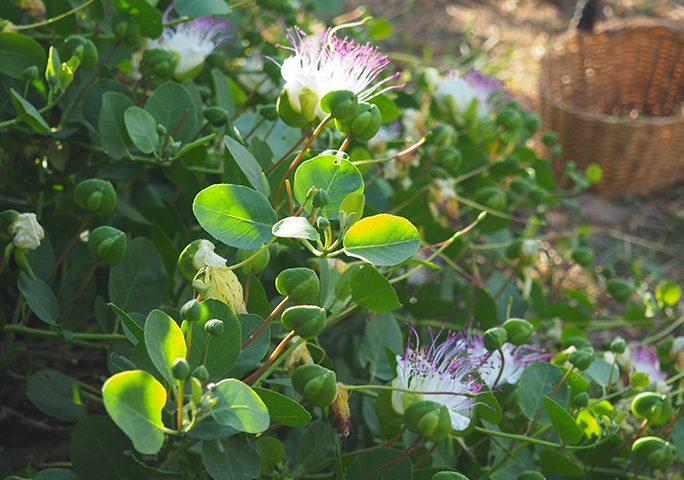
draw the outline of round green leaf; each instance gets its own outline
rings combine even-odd
[[[75,422],[86,416],[87,412],[85,407],[81,402],[79,389],[76,380],[59,372],[46,369],[33,373],[26,384],[26,395],[35,406],[44,413],[63,421]]]
[[[186,358],[187,350],[183,333],[180,328],[172,318],[160,310],[153,310],[148,316],[145,323],[144,331],[145,345],[150,358],[155,367],[170,384],[175,384],[176,380],[172,372],[172,367],[175,360],[179,358]]]
[[[254,390],[259,396],[265,404],[271,414],[272,421],[291,427],[301,427],[307,424],[311,419],[311,414],[297,402],[286,396],[272,390],[260,388],[254,388]]]
[[[251,480],[259,477],[260,467],[260,460],[258,454],[248,442],[245,436],[236,436],[219,442],[215,441],[203,441],[202,446],[201,455],[202,463],[213,480]]]
[[[402,306],[395,290],[387,279],[372,266],[367,265],[360,269],[358,273],[353,276],[350,281],[352,300],[359,305],[371,311],[377,312],[394,310]]]
[[[35,315],[44,322],[51,325],[56,325],[59,317],[59,303],[54,293],[47,283],[40,279],[33,279],[22,272],[19,276],[17,283],[18,289]]]
[[[206,188],[198,193],[193,203],[193,211],[200,225],[209,233],[220,241],[235,248],[248,249],[258,248],[272,239],[272,229],[277,220],[277,215],[264,195],[250,188],[241,185],[223,184],[217,184]]]
[[[380,214],[362,219],[353,225],[346,233],[343,242],[345,253],[350,256],[358,258],[379,266],[390,266],[398,264],[406,260],[416,253],[420,244],[420,239],[418,231],[414,225],[405,218],[387,214]]]
[[[677,304],[681,298],[682,294],[680,286],[674,282],[670,280],[664,280],[657,286],[656,291],[656,299],[660,302],[669,306],[673,306]]]
[[[156,122],[164,126],[169,134],[173,133],[174,140],[186,143],[191,141],[199,129],[201,120],[199,112],[191,94],[183,85],[173,82],[167,82],[156,88],[145,104],[145,110],[150,113]]]
[[[347,196],[353,193],[363,193],[364,184],[362,175],[356,167],[348,161],[332,155],[320,155],[301,164],[295,172],[294,181],[294,196],[300,204],[304,203],[307,194],[311,188],[325,189],[330,197],[330,202],[323,208],[328,219],[334,220],[339,217],[340,205]],[[311,206],[309,201],[305,208],[306,212],[310,211]]]
[[[305,217],[294,217],[288,217],[281,220],[273,226],[272,231],[273,235],[283,238],[306,239],[312,241],[317,241],[320,237],[317,231],[309,222]]]
[[[157,123],[152,115],[140,107],[133,106],[128,108],[124,114],[124,121],[127,132],[133,143],[141,152],[149,154],[156,150],[159,140],[159,136],[157,132]]]
[[[211,411],[212,416],[217,423],[234,428],[240,431],[248,433],[258,433],[264,431],[268,428],[270,421],[268,409],[259,396],[247,385],[237,379],[226,379],[216,384],[214,391],[217,402]]]
[[[0,34],[0,73],[16,79],[22,79],[22,74],[28,67],[35,66],[40,68],[44,67],[46,60],[46,56],[45,52],[39,43],[31,37],[16,33],[6,32]]]
[[[105,408],[118,427],[131,439],[136,450],[144,454],[154,454],[160,450],[164,440],[163,425],[161,417],[161,412],[166,403],[167,396],[165,388],[150,374],[141,370],[133,370],[116,374],[107,380],[103,387],[103,397]]]
[[[211,379],[222,379],[228,371],[236,365],[241,354],[242,333],[240,322],[227,304],[215,299],[208,299],[202,302],[202,316],[201,321],[191,324],[193,329],[192,342],[188,359],[193,369],[199,365],[206,347],[206,360],[204,364],[208,369]],[[222,335],[217,337],[209,335],[204,328],[204,324],[211,319],[217,319],[222,321],[224,326]]]
[[[565,444],[575,445],[580,442],[583,436],[583,431],[577,424],[574,418],[560,405],[548,396],[545,396],[542,401],[544,408],[553,427],[561,440]]]
[[[123,452],[131,449],[131,442],[111,420],[104,416],[88,416],[79,422],[72,431],[70,442],[70,455],[73,468],[79,479],[94,478],[101,480],[129,480],[139,475],[142,469],[133,457],[124,454]]]
[[[568,399],[568,387],[564,383],[560,388],[555,389],[563,376],[562,370],[556,366],[543,362],[536,362],[526,368],[523,372],[518,383],[518,401],[521,411],[530,419],[535,418],[538,410],[542,405],[543,398],[549,395],[556,389],[553,399],[562,405],[566,404]],[[545,423],[549,422],[547,415],[542,415],[539,420]]]

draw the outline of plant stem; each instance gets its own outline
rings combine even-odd
[[[229,270],[235,270],[240,268],[254,260],[257,257],[275,241],[274,237],[271,241],[265,244],[256,251],[256,252],[246,259],[242,261],[227,268]]]
[[[516,434],[499,431],[492,430],[481,427],[475,427],[475,431],[485,434],[509,439],[519,441],[525,442],[548,447],[561,448],[561,445],[554,442],[547,441],[524,435],[520,435]]]
[[[289,296],[286,296],[274,309],[269,315],[253,333],[242,343],[241,348],[243,350],[256,338],[257,338],[275,317],[285,306],[289,300]]]
[[[2,328],[1,332],[10,332],[35,336],[49,338],[64,338],[60,332],[53,331],[28,327],[21,325],[7,325]],[[110,341],[127,340],[126,335],[120,334],[78,333],[74,333],[72,337],[75,340],[104,341]]]
[[[43,21],[31,24],[15,26],[13,29],[15,31],[19,31],[31,29],[40,27],[48,25],[59,21],[85,8],[96,0],[86,0],[83,4],[59,15]]]
[[[244,378],[244,383],[251,384],[258,380],[261,376],[268,368],[278,357],[287,344],[296,336],[295,332],[291,331],[276,347],[265,363],[256,371],[245,379]]]

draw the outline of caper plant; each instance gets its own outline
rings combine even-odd
[[[386,20],[348,16],[328,28],[316,19],[318,2],[272,1],[50,1],[11,2],[0,11],[0,197],[2,377],[7,380],[0,423],[11,417],[0,459],[0,472],[13,479],[142,479],[146,478],[420,480],[597,478],[673,478],[684,455],[684,422],[681,418],[684,342],[680,336],[679,285],[668,279],[651,280],[620,265],[600,267],[586,229],[555,231],[547,218],[554,209],[580,210],[572,197],[601,178],[597,165],[585,171],[551,162],[560,152],[554,133],[540,133],[540,118],[517,104],[501,82],[471,68],[458,71],[393,63],[375,42],[390,28]],[[595,335],[594,331],[624,327],[630,320],[662,330],[631,340]],[[562,282],[568,270],[581,271],[590,286],[586,291]]]

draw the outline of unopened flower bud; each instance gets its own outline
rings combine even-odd
[[[317,306],[309,305],[299,305],[288,308],[284,311],[281,317],[281,322],[284,327],[289,330],[293,330],[296,334],[305,339],[311,339],[316,337],[325,329],[326,319],[326,314],[325,310]]]
[[[204,327],[208,334],[212,336],[219,337],[223,334],[224,328],[224,324],[222,320],[218,319],[211,319],[205,323]]]
[[[633,372],[630,376],[629,380],[630,386],[636,389],[642,389],[647,387],[650,383],[650,379],[648,374],[644,372],[640,372],[636,371],[638,372]]]
[[[160,82],[169,80],[173,78],[178,61],[177,57],[171,52],[160,48],[146,49],[140,64],[140,71],[144,76],[156,81]]]
[[[158,124],[156,128],[157,133],[161,136],[165,136],[167,134],[167,130],[165,126],[161,124]]]
[[[93,254],[97,256],[99,260],[109,266],[114,266],[121,262],[127,250],[127,238],[125,233],[111,226],[102,226],[90,231],[88,239],[88,247]]]
[[[593,250],[587,247],[577,247],[572,253],[572,259],[580,265],[586,267],[588,267],[592,265],[594,261],[594,254]]]
[[[299,128],[307,126],[316,117],[316,106],[318,99],[315,93],[306,88],[301,91],[297,100],[293,102],[289,95],[288,91],[284,90],[279,96],[276,105],[277,112],[281,119],[288,125],[292,127]]]
[[[497,125],[501,126],[506,130],[510,132],[517,132],[520,128],[522,124],[522,118],[520,114],[516,109],[512,108],[504,108],[497,113],[496,120]]]
[[[589,402],[589,397],[587,393],[588,392],[581,392],[579,393],[573,397],[573,404],[578,407],[583,408],[587,406]]]
[[[349,121],[356,114],[358,102],[358,97],[353,92],[346,90],[340,90],[327,93],[320,101],[320,107],[323,112],[330,113],[333,118],[342,121]]]
[[[436,157],[439,162],[451,172],[457,172],[462,163],[463,159],[461,151],[456,148],[452,147],[441,147],[436,153]]]
[[[349,133],[360,140],[369,140],[377,134],[380,128],[382,122],[380,110],[376,105],[363,102],[358,105],[357,111],[351,122]]]
[[[660,426],[666,424],[672,418],[673,412],[672,406],[666,395],[658,394],[654,392],[642,392],[633,399],[631,406],[632,413],[639,419],[646,420],[651,424],[655,426]]]
[[[335,372],[316,364],[304,365],[297,368],[292,376],[292,382],[293,388],[307,400],[322,408],[331,404],[337,395],[337,385]]]
[[[588,369],[591,365],[595,359],[595,353],[592,347],[587,347],[573,352],[569,355],[568,359],[569,363],[578,369],[584,371]]]
[[[225,109],[218,107],[213,106],[205,109],[203,113],[205,118],[212,126],[216,127],[220,127],[225,125],[228,119],[228,113]]]
[[[531,323],[524,319],[516,318],[512,318],[503,323],[503,327],[507,334],[508,340],[511,343],[516,346],[521,345],[528,341],[533,331],[533,327]]]
[[[177,358],[172,365],[172,372],[174,377],[178,380],[185,380],[190,374],[190,366],[185,358]]]
[[[631,449],[633,457],[653,468],[663,470],[667,468],[675,457],[675,450],[672,444],[660,438],[650,436],[637,439],[633,444]]]
[[[624,339],[620,337],[618,337],[611,342],[610,347],[610,351],[617,354],[621,354],[625,352],[626,348],[626,343]]]
[[[483,337],[484,345],[487,350],[491,352],[498,350],[505,344],[508,339],[507,331],[501,327],[495,327],[489,329],[484,332]]]
[[[191,323],[195,323],[200,321],[202,316],[202,307],[199,301],[194,298],[183,305],[180,310],[181,318],[185,321]]]
[[[322,216],[318,216],[316,220],[316,226],[320,229],[327,229],[330,225],[330,221],[326,218]]]
[[[36,80],[39,76],[39,70],[37,66],[33,65],[28,67],[22,72],[22,78],[26,81],[31,81]]]
[[[429,132],[427,137],[427,141],[430,145],[434,145],[437,147],[452,147],[457,138],[457,132],[451,125],[443,123],[432,128]]]
[[[202,398],[202,385],[200,380],[194,376],[194,371],[193,376],[190,378],[191,382],[191,398],[192,402],[196,405],[200,405]]]
[[[314,194],[312,199],[312,203],[313,207],[318,208],[322,208],[326,206],[330,203],[330,197],[326,189],[318,188]]]
[[[425,439],[436,442],[446,439],[451,431],[451,418],[447,407],[436,402],[425,400],[419,400],[408,407],[405,411],[404,416],[406,427],[411,431],[418,434]]]
[[[437,473],[431,477],[431,480],[469,480],[467,477],[457,472],[449,471],[443,471]]]
[[[92,213],[99,215],[106,215],[111,213],[116,209],[117,196],[113,186],[109,181],[94,178],[83,181],[76,185],[73,194],[74,201],[80,207]]]
[[[320,282],[315,272],[311,269],[300,267],[283,270],[276,278],[275,285],[277,290],[280,294],[288,296],[294,302],[300,304],[313,304],[317,300],[320,290]]]
[[[192,373],[192,377],[197,379],[201,382],[206,382],[209,378],[209,374],[208,369],[203,365],[199,365]]]
[[[624,280],[615,278],[616,279],[609,279],[606,285],[608,294],[616,300],[621,302],[625,302],[632,294],[634,290],[634,286],[631,282]]]
[[[82,68],[89,70],[95,67],[99,60],[99,54],[97,48],[93,42],[89,39],[79,35],[73,35],[65,39],[62,49],[65,59],[74,56],[78,57]]]

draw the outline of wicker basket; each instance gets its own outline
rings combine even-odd
[[[542,112],[545,128],[558,133],[563,154],[554,165],[557,175],[561,172],[565,161],[573,160],[582,168],[594,162],[602,166],[604,176],[595,189],[605,198],[648,194],[684,180],[684,27],[675,23],[657,19],[635,18],[616,25],[607,24],[592,33],[570,32],[550,49],[543,61],[540,88]]]

